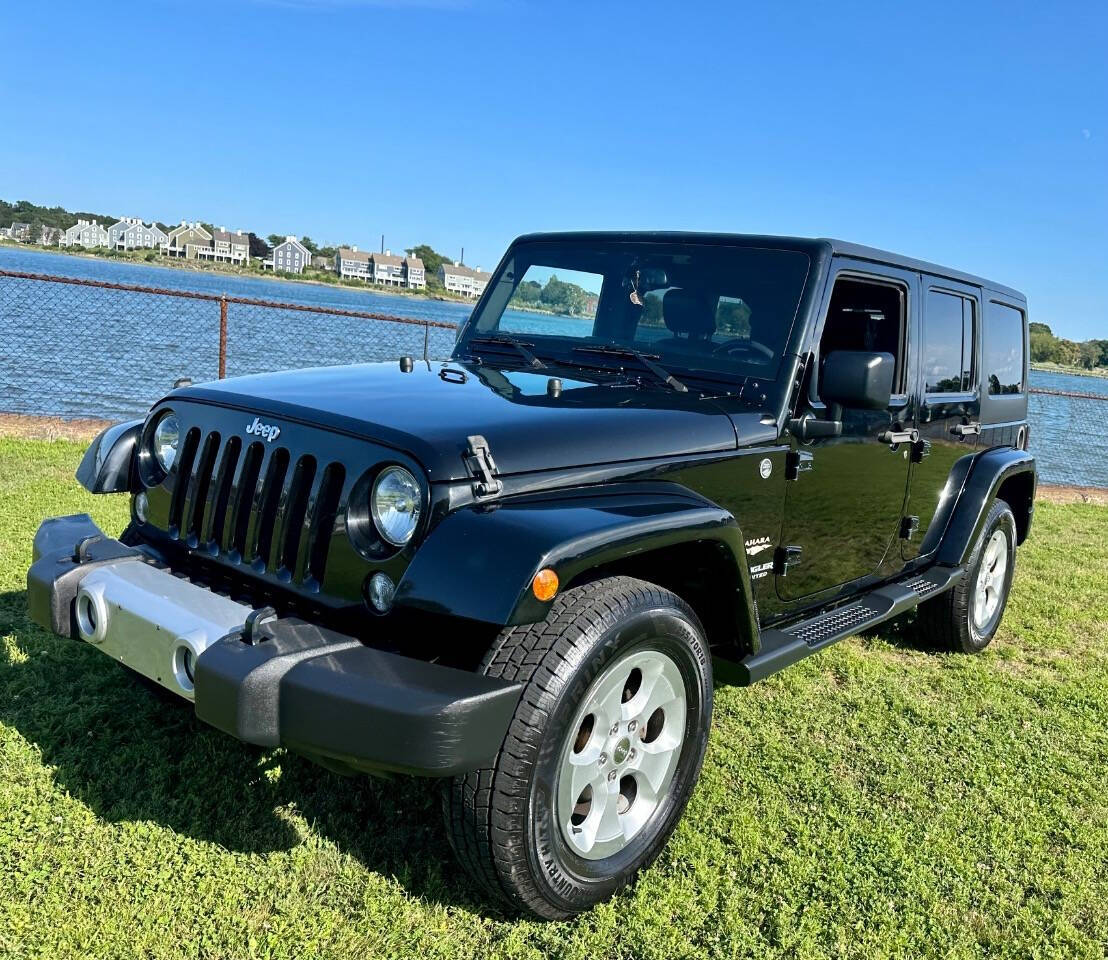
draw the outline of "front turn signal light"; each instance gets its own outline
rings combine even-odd
[[[535,597],[539,600],[545,602],[553,599],[557,594],[559,587],[559,579],[555,571],[550,568],[542,568],[534,577],[532,583],[532,589]]]

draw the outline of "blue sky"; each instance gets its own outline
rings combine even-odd
[[[957,266],[1015,286],[1029,294],[1033,316],[1071,338],[1108,337],[1104,285],[1108,242],[1108,3],[778,3],[774,4],[504,0],[188,0],[137,3],[5,3],[0,16],[7,55],[0,81],[0,197],[170,220],[199,218],[264,234],[289,232],[376,248],[382,233],[393,250],[425,241],[455,256],[464,244],[467,263],[491,267],[513,235],[539,229],[616,228],[696,229],[838,236]]]

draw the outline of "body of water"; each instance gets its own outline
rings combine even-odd
[[[218,303],[0,278],[0,410],[119,419],[140,415],[182,375],[200,381],[217,376],[219,321]],[[0,269],[402,316],[458,326],[469,317],[471,305],[386,294],[361,289],[152,266],[0,247]],[[227,375],[318,365],[392,359],[406,353],[422,357],[425,328],[377,321],[230,304],[228,311]],[[1032,370],[1031,386],[1038,389],[1103,396],[1103,400],[1034,393],[1030,395],[1031,447],[1039,462],[1042,481],[1108,487],[1108,441],[1099,427],[1108,411],[1108,379]],[[509,310],[506,328],[535,333],[564,329],[567,319]],[[451,353],[454,331],[432,328],[428,340],[429,356],[440,359]]]

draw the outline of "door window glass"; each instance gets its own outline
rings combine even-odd
[[[902,287],[891,284],[846,277],[836,279],[820,344],[821,364],[831,352],[839,350],[889,353],[895,358],[894,393],[902,393],[904,389],[905,315],[905,292]]]
[[[1024,349],[1023,314],[1019,309],[991,301],[986,308],[982,341],[982,356],[983,370],[990,395],[1018,394],[1023,391]]]
[[[923,369],[926,393],[953,393],[968,392],[972,387],[973,361],[974,301],[957,295],[933,290],[927,294],[924,323]]]

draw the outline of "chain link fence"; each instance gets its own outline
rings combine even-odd
[[[0,412],[114,419],[140,416],[182,376],[197,382],[230,376],[300,367],[396,359],[401,356],[445,358],[453,348],[455,323],[387,314],[0,270]],[[1031,450],[1037,457],[1042,482],[1108,488],[1108,441],[1101,426],[1108,415],[1108,383],[1103,394],[1032,389],[1030,395]]]
[[[1108,419],[1108,380],[1104,380],[1105,393],[1074,392],[1052,389],[1032,388],[1029,395],[1028,418],[1030,425],[1030,452],[1035,455],[1041,483],[1108,488],[1108,440],[1102,427]]]
[[[179,378],[190,377],[194,382],[281,369],[394,359],[403,356],[442,358],[450,355],[457,327],[452,323],[330,307],[270,301],[0,270],[0,412],[115,418],[139,416]]]

